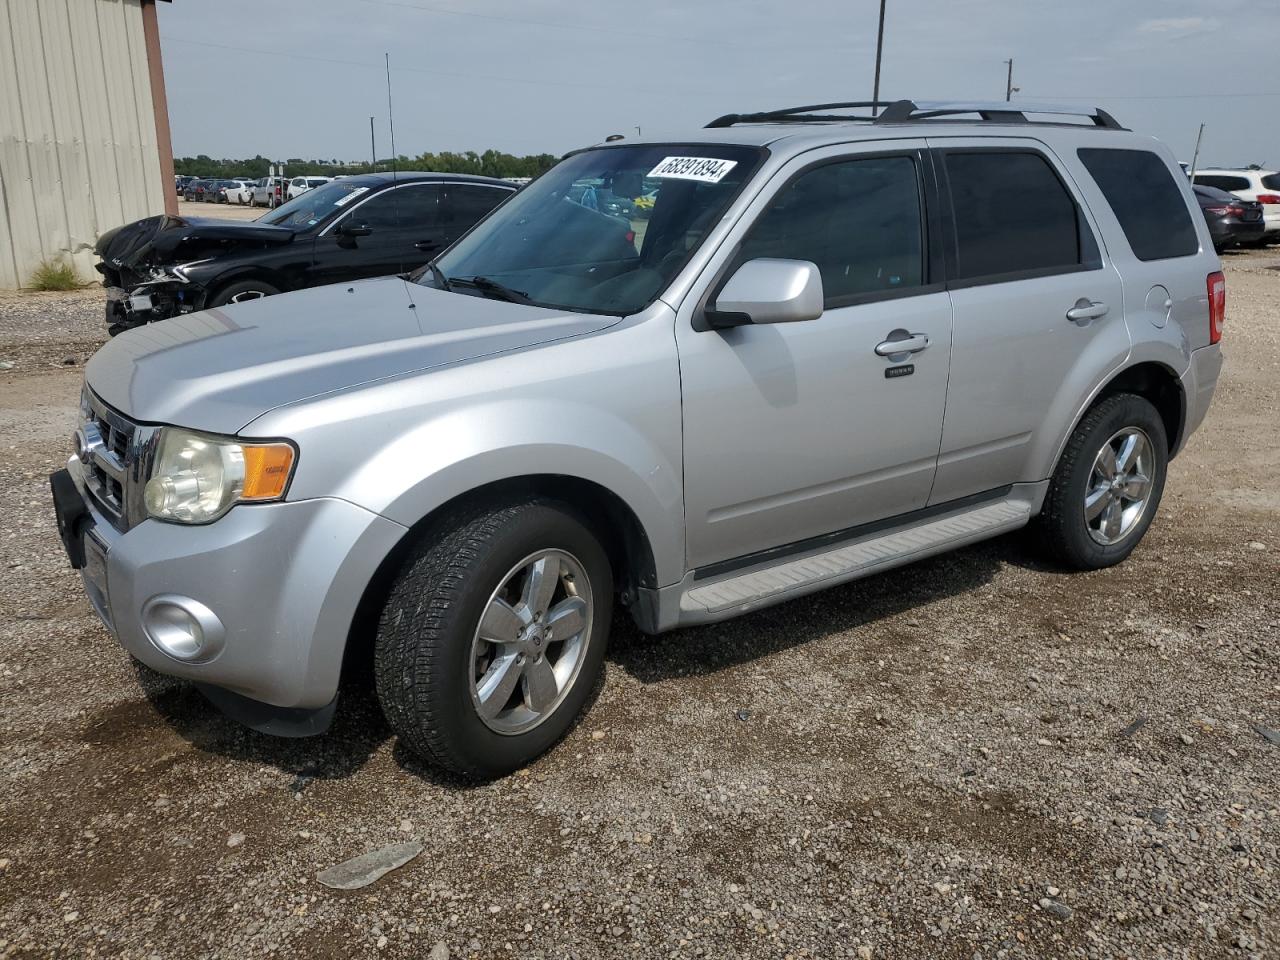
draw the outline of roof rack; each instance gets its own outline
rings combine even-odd
[[[1108,113],[1099,107],[1080,107],[1057,104],[1020,102],[1015,106],[1009,102],[903,101],[862,101],[827,103],[746,114],[726,114],[707,124],[707,128],[723,128],[742,123],[800,123],[842,121],[858,121],[878,124],[911,123],[939,120],[955,120],[967,114],[977,114],[983,122],[1023,124],[1061,122],[1029,120],[1027,114],[1080,117],[1088,118],[1099,128],[1118,130],[1125,129]],[[871,115],[833,114],[824,112],[834,110],[869,109],[876,111],[882,108],[883,112]]]

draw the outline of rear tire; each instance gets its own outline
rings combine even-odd
[[[604,549],[583,522],[565,506],[544,499],[509,504],[481,503],[462,506],[434,523],[404,561],[382,611],[375,646],[375,678],[378,697],[389,723],[406,748],[429,762],[467,778],[488,779],[511,773],[547,751],[567,733],[586,704],[601,675],[612,610],[612,573]]]
[[[1050,483],[1041,514],[1033,523],[1044,549],[1052,558],[1069,567],[1082,570],[1100,569],[1124,561],[1138,544],[1153,520],[1162,495],[1168,460],[1168,441],[1163,421],[1155,407],[1143,397],[1128,393],[1109,396],[1098,402],[1085,415],[1071,435]]]

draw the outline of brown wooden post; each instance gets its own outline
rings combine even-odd
[[[141,0],[141,6],[150,83],[153,101],[154,117],[164,196],[165,213],[176,216],[178,212],[176,194],[174,186],[174,169],[170,128],[155,0]]]

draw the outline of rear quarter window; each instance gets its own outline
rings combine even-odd
[[[1083,148],[1078,150],[1078,156],[1101,190],[1117,219],[1136,257],[1144,262],[1192,255],[1200,252],[1199,240],[1182,192],[1165,162],[1152,151],[1127,149]]]
[[[1270,190],[1280,190],[1280,173],[1274,173],[1261,177],[1262,186]]]

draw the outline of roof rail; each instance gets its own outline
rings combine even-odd
[[[1008,102],[956,101],[914,101],[904,99],[890,102],[880,101],[839,102],[796,107],[746,114],[726,114],[707,124],[708,128],[730,127],[740,123],[858,121],[880,124],[899,123],[915,123],[933,120],[954,120],[966,114],[977,114],[983,122],[1025,124],[1058,122],[1029,120],[1027,114],[1085,117],[1101,128],[1119,130],[1125,129],[1108,113],[1099,107],[1083,107],[1020,101],[1016,106]],[[877,115],[828,114],[821,111],[859,109],[884,110]]]

